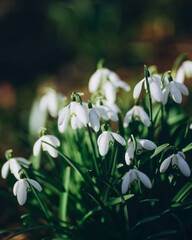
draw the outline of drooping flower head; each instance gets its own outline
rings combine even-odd
[[[30,162],[24,158],[20,157],[13,157],[12,154],[12,150],[7,150],[5,155],[6,155],[7,160],[6,162],[3,166],[1,170],[1,175],[3,179],[7,178],[9,171],[10,170],[13,175],[14,175],[16,179],[20,179],[20,174],[22,173],[21,171],[22,167],[28,168],[28,167],[30,164]]]
[[[163,173],[167,170],[170,164],[172,164],[172,167],[175,168],[175,167],[179,169],[182,173],[184,176],[189,177],[191,175],[191,171],[188,164],[185,160],[185,158],[186,158],[184,153],[180,151],[179,152],[175,154],[175,153],[170,156],[164,160],[161,164],[160,168],[160,172]]]
[[[30,189],[29,182],[32,186],[33,187],[39,191],[42,191],[42,188],[40,184],[36,181],[32,179],[25,178],[23,179],[19,179],[14,185],[13,189],[13,193],[16,197],[17,195],[17,200],[20,205],[24,205],[27,199],[27,192],[31,190]]]
[[[41,135],[42,135],[35,143],[33,147],[33,152],[34,156],[38,156],[40,152],[41,148],[42,148],[43,151],[47,151],[53,158],[57,158],[58,154],[57,150],[55,148],[60,146],[60,142],[58,138],[52,135],[46,135],[46,129],[44,129],[41,131]]]
[[[160,77],[157,75],[152,75],[154,76],[149,76],[148,79],[149,86],[152,99],[158,102],[162,102],[163,98],[162,90],[162,83]],[[140,95],[142,89],[143,83],[146,91],[147,89],[146,79],[144,78],[138,83],[137,84],[134,89],[133,93],[133,97],[134,99],[138,99]]]
[[[72,95],[72,100],[70,104],[59,111],[58,126],[60,132],[64,132],[67,128],[68,122],[71,121],[71,125],[72,129],[82,128],[82,127],[87,125],[89,122],[89,118],[88,113],[85,106],[81,103],[75,101],[75,98],[73,94]]]
[[[97,140],[97,143],[99,148],[99,152],[101,156],[105,156],[108,152],[110,143],[112,143],[116,140],[118,142],[123,146],[127,145],[126,144],[126,143],[123,137],[121,136],[117,133],[116,133],[109,131],[103,131],[102,134],[100,134]]]
[[[62,95],[57,93],[54,89],[50,88],[47,88],[45,89],[46,93],[41,99],[40,102],[40,109],[45,112],[48,112],[51,116],[55,118],[58,115],[59,103],[63,97]]]
[[[140,171],[136,169],[130,169],[128,173],[125,176],[122,182],[121,188],[122,194],[128,193],[127,192],[130,187],[132,183],[139,181],[141,181],[145,187],[150,188],[148,189],[152,188],[152,184],[150,180],[147,175]]]
[[[179,104],[182,102],[182,94],[186,96],[190,95],[189,94],[189,92],[186,86],[182,83],[175,81],[170,74],[170,71],[166,77],[165,75],[165,81],[166,85],[164,89],[163,90],[163,102],[161,103],[166,104],[167,102],[169,94],[175,102]]]
[[[187,60],[186,62],[185,60],[179,68],[176,75],[175,81],[179,82],[180,83],[184,83],[184,81],[185,77],[190,78],[192,77],[192,61]]]
[[[91,77],[89,83],[89,90],[92,94],[93,93],[100,90],[104,95],[109,103],[114,103],[116,99],[116,89],[120,87],[121,89],[122,87],[125,91],[129,91],[130,90],[130,86],[126,83],[121,80],[120,79],[117,74],[113,72],[106,68],[99,68]]]
[[[155,143],[147,139],[135,139],[136,141],[136,155],[139,151],[139,153],[144,150],[142,149],[148,150],[150,151],[155,149],[157,147]],[[131,138],[128,141],[128,147],[125,153],[125,160],[127,165],[130,165],[131,164],[135,154],[134,145],[134,144]]]
[[[126,113],[124,120],[124,127],[128,127],[128,126],[132,119],[140,121],[145,125],[148,127],[151,125],[151,122],[148,115],[147,114],[144,110],[143,107],[139,106],[134,106],[133,108]]]

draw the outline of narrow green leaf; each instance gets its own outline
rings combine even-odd
[[[165,231],[162,231],[158,233],[148,236],[146,240],[154,239],[158,239],[156,238],[169,235],[177,234],[177,231],[175,230],[169,230]]]
[[[185,184],[181,189],[174,197],[172,200],[174,202],[178,202],[182,200],[184,200],[184,196],[186,195],[188,191],[190,191],[192,187],[192,183],[190,182],[189,182]]]
[[[186,152],[192,149],[192,143],[190,143],[190,144],[186,146],[186,147],[182,149],[182,152]]]
[[[71,230],[73,229],[71,229],[66,227],[56,226],[48,226],[42,225],[44,226],[38,226],[27,228],[24,229],[19,231],[7,238],[7,240],[11,239],[16,236],[20,235],[20,234],[29,232],[39,230],[45,229],[50,230],[58,230],[63,232],[67,232]]]
[[[135,228],[143,224],[151,222],[156,220],[160,218],[160,215],[156,215],[158,216],[151,216],[143,219],[138,222],[133,228]]]
[[[166,147],[170,146],[168,145],[170,144],[166,143],[162,145],[161,145],[156,148],[154,152],[151,156],[150,159],[151,159],[160,153],[165,149],[166,149]]]
[[[111,205],[115,205],[119,203],[122,203],[127,200],[135,196],[133,195],[135,194],[128,194],[124,196],[123,195],[123,200],[122,197],[119,197],[115,198],[108,202],[110,206]]]

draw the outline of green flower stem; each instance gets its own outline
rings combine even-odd
[[[31,190],[35,196],[39,205],[40,209],[43,211],[46,217],[49,222],[50,225],[53,225],[53,221],[52,223],[51,218],[49,212],[47,208],[43,202],[42,200],[41,202],[41,200],[38,193],[30,183],[28,182],[29,185]],[[31,179],[30,178],[26,171],[23,169],[24,175],[25,173],[26,178],[27,178]]]
[[[61,192],[60,197],[60,204],[59,209],[60,219],[62,222],[62,224],[60,225],[66,226],[67,218],[67,207],[68,203],[69,189],[70,179],[71,171],[71,167],[69,166],[65,167],[63,167],[63,174],[62,172],[63,178],[63,185],[65,189],[65,192]]]
[[[164,106],[165,105],[161,104],[161,119],[162,129],[164,129]]]
[[[113,146],[112,156],[111,154],[111,156],[109,168],[109,171],[110,181],[112,177],[113,177],[115,170],[117,158],[118,153],[118,149],[119,149],[117,145],[117,148],[115,143]]]
[[[146,81],[148,94],[149,100],[149,115],[151,123],[150,130],[149,128],[150,132],[148,133],[150,133],[150,137],[152,140],[153,136],[153,118],[152,105],[152,101],[150,89],[149,85],[148,76],[149,73],[147,68],[144,64],[144,73]]]
[[[109,185],[113,179],[113,177],[115,170],[117,158],[118,152],[118,147],[115,147],[116,143],[115,145],[114,143],[113,148],[110,160],[109,167],[108,175],[109,177]],[[109,192],[110,187],[107,185],[104,190],[104,196],[103,198],[105,203],[106,201],[107,203]]]
[[[96,172],[99,177],[100,173],[99,175],[99,169],[97,161],[96,153],[93,141],[92,139],[90,127],[87,125],[87,127],[88,131],[91,144],[93,152],[93,161],[95,169]]]

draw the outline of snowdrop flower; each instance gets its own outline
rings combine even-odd
[[[151,151],[155,149],[157,147],[155,143],[147,139],[135,139],[137,144],[136,150],[136,154],[142,153],[143,149]],[[130,139],[128,141],[128,147],[125,154],[125,160],[127,165],[130,165],[131,164],[134,157],[134,146],[133,142],[130,137]]]
[[[148,189],[152,188],[152,184],[150,180],[147,175],[140,171],[136,169],[130,169],[128,173],[125,176],[122,182],[121,188],[122,192],[122,194],[125,194],[128,190],[131,184],[137,181],[141,181],[145,187],[150,188]]]
[[[189,167],[189,166],[185,160],[185,154],[183,152],[179,151],[177,154],[173,154],[167,158],[163,161],[160,167],[160,172],[163,173],[167,170],[171,162],[173,168],[177,167],[181,172],[184,176],[189,177],[191,173],[191,171]]]
[[[89,90],[92,94],[93,93],[99,90],[103,90],[104,94],[104,95],[109,102],[114,103],[116,99],[116,89],[120,87],[121,89],[122,87],[125,91],[129,91],[130,90],[130,86],[126,83],[121,80],[120,79],[117,74],[113,72],[106,68],[99,68],[91,77],[89,83]]]
[[[41,148],[41,146],[43,151],[47,151],[53,158],[57,158],[58,157],[58,153],[56,149],[51,146],[57,147],[60,146],[60,142],[58,138],[52,135],[44,135],[40,137],[35,143],[33,148],[33,152],[34,156],[38,156],[40,152]],[[48,145],[51,144],[52,146]],[[46,142],[48,143],[45,143]]]
[[[56,116],[57,118],[58,111],[58,107],[60,100],[61,102],[62,96],[62,95],[57,94],[55,90],[50,88],[47,88],[46,90],[46,94],[41,98],[40,103],[40,109],[44,112],[49,112],[51,116],[55,118]]]
[[[99,99],[96,103],[96,106],[99,107],[104,110],[105,114],[107,115],[107,119],[104,118],[104,120],[108,120],[117,121],[119,120],[118,116],[118,112],[120,112],[120,110],[116,104],[115,103],[111,103],[103,99],[101,102]],[[103,118],[102,113],[100,115],[100,110],[98,113],[101,118]]]
[[[184,61],[180,67],[177,72],[175,81],[180,82],[178,83],[183,83],[186,75],[187,79],[188,78],[192,77],[192,61],[186,60],[188,61]]]
[[[167,83],[164,89],[163,90],[163,99],[162,103],[165,104],[166,104],[168,99],[168,95],[170,94],[172,98],[176,103],[180,104],[182,101],[182,94],[186,96],[190,95],[189,94],[189,92],[186,86],[182,83],[174,81],[170,75],[169,77],[165,78]],[[166,80],[166,79],[170,78],[169,79],[171,80]]]
[[[98,138],[97,143],[99,148],[99,152],[101,156],[105,156],[108,152],[110,143],[113,143],[114,141],[115,140],[121,144],[123,146],[127,145],[126,144],[126,143],[123,137],[116,133],[109,131],[103,131]]]
[[[29,183],[36,189],[39,191],[42,191],[42,188],[38,182],[32,179],[29,179],[25,178],[23,179],[19,179],[14,185],[13,189],[13,193],[16,197],[17,195],[17,200],[20,205],[24,205],[27,199],[27,192],[31,190],[30,189]]]
[[[138,120],[142,122],[142,123],[148,127],[151,125],[151,122],[148,115],[147,114],[144,110],[143,107],[139,106],[134,106],[133,108],[126,113],[124,120],[124,127],[128,127],[129,124],[133,117],[136,120]]]
[[[13,157],[15,158],[10,158],[3,166],[1,170],[1,174],[2,178],[6,179],[8,175],[9,171],[10,170],[13,175],[14,175],[16,179],[20,179],[20,173],[21,175],[20,169],[21,171],[22,167],[28,167],[30,163],[29,161],[24,158],[20,157]]]
[[[149,77],[148,78],[149,86],[152,99],[158,102],[162,102],[163,98],[162,89],[161,91],[162,85],[162,83],[160,77],[156,75],[154,75]],[[134,99],[138,99],[140,95],[143,84],[144,82],[145,88],[146,90],[147,88],[146,79],[144,78],[138,83],[136,85],[133,92],[133,97]]]
[[[71,125],[72,129],[81,128],[89,123],[89,117],[86,109],[85,106],[81,105],[81,104],[74,101],[72,101],[69,105],[59,111],[58,125],[59,127],[60,132],[64,132],[67,128],[68,123],[71,118]]]

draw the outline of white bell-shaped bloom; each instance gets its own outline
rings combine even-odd
[[[23,166],[24,167],[28,167],[30,163],[29,161],[24,158],[20,157],[14,157],[16,158],[11,158],[8,160],[6,162],[3,166],[1,170],[1,174],[2,178],[6,179],[8,175],[9,171],[10,170],[13,175],[14,175],[16,179],[20,179],[20,173],[19,173]]]
[[[36,189],[39,191],[42,191],[42,188],[38,182],[32,179],[29,179],[25,178],[23,179],[19,179],[14,185],[13,189],[13,193],[16,197],[17,195],[17,200],[20,205],[24,205],[27,199],[27,192],[31,190],[30,189],[29,183]]]
[[[94,109],[95,108],[92,108],[88,110],[89,112],[89,124],[93,129],[96,133],[97,132],[100,130],[100,121],[99,117],[97,113]]]
[[[177,72],[175,81],[179,82],[180,83],[184,83],[184,81],[185,77],[189,78],[192,77],[192,61],[187,60],[186,62],[185,60],[179,68]]]
[[[143,107],[139,106],[134,106],[133,108],[126,113],[124,120],[124,127],[128,127],[128,126],[132,119],[138,120],[142,122],[142,123],[148,127],[151,125],[151,122],[148,115],[147,114],[144,110]]]
[[[98,101],[96,102],[96,106],[103,110],[107,116],[107,119],[105,119],[105,116],[103,116],[101,111],[98,110],[100,109],[96,109],[97,112],[100,118],[103,118],[104,120],[108,120],[117,121],[119,120],[118,115],[118,114],[120,111],[120,110],[116,104],[115,103],[111,103],[105,100],[102,100],[102,105],[100,105],[100,101]]]
[[[157,148],[156,144],[153,142],[147,139],[135,139],[137,144],[136,150],[136,154],[141,152],[142,150],[143,152],[143,149],[151,151],[155,149],[156,148]],[[134,157],[134,145],[132,140],[130,138],[128,141],[128,147],[125,154],[125,160],[127,165],[130,165],[131,164]]]
[[[167,170],[170,164],[172,163],[172,166],[173,168],[176,167],[179,169],[184,176],[189,177],[191,175],[191,171],[188,164],[185,160],[185,154],[183,152],[179,151],[177,154],[173,154],[164,160],[161,164],[160,168],[160,172],[163,173]]]
[[[177,82],[173,80],[173,81],[167,83],[167,84],[163,90],[163,99],[162,103],[165,104],[167,103],[168,98],[169,94],[170,94],[172,98],[176,103],[180,104],[182,101],[182,94],[186,96],[190,95],[189,94],[188,88],[187,88],[183,83]]]
[[[149,86],[152,99],[158,102],[162,102],[163,98],[162,89],[161,91],[162,85],[162,83],[160,77],[156,75],[154,75],[149,77],[148,78]],[[142,88],[144,82],[145,88],[146,90],[147,88],[146,80],[145,78],[138,83],[136,85],[133,92],[133,97],[134,99],[138,99],[140,95]]]
[[[109,131],[103,131],[103,133],[99,135],[98,140],[97,138],[97,143],[99,148],[99,152],[101,156],[105,156],[108,152],[110,143],[113,143],[114,141],[115,140],[121,144],[123,146],[127,145],[126,144],[126,143],[123,137],[116,133]]]
[[[150,180],[147,175],[140,171],[136,169],[130,169],[128,173],[125,176],[122,182],[121,188],[122,192],[122,194],[125,194],[128,190],[132,183],[136,182],[137,181],[141,181],[145,187],[150,188],[148,189],[152,188],[152,184]]]
[[[45,112],[49,112],[50,115],[55,118],[56,116],[57,118],[59,103],[61,101],[62,97],[62,95],[57,93],[54,89],[48,88],[46,90],[46,94],[41,98],[40,103],[40,109]]]
[[[38,156],[40,152],[41,148],[41,146],[43,151],[47,151],[53,158],[55,158],[59,155],[58,154],[57,150],[55,148],[61,146],[60,145],[60,142],[58,138],[52,135],[44,135],[40,137],[35,143],[33,147],[33,152],[34,156]],[[52,147],[56,147],[54,148]]]
[[[113,103],[115,102],[116,98],[116,89],[120,87],[121,89],[122,87],[125,91],[129,91],[130,90],[130,86],[126,83],[121,80],[116,73],[113,72],[108,69],[104,68],[99,68],[101,69],[97,69],[95,73],[91,76],[89,83],[89,91],[92,93],[99,90],[103,90],[105,96],[108,102]]]
[[[87,125],[89,122],[89,118],[88,113],[84,105],[82,105],[79,103],[72,101],[69,105],[59,111],[59,115],[58,122],[59,130],[60,132],[64,132],[66,129],[69,121],[71,118],[71,125],[72,129],[82,128],[82,127]]]

